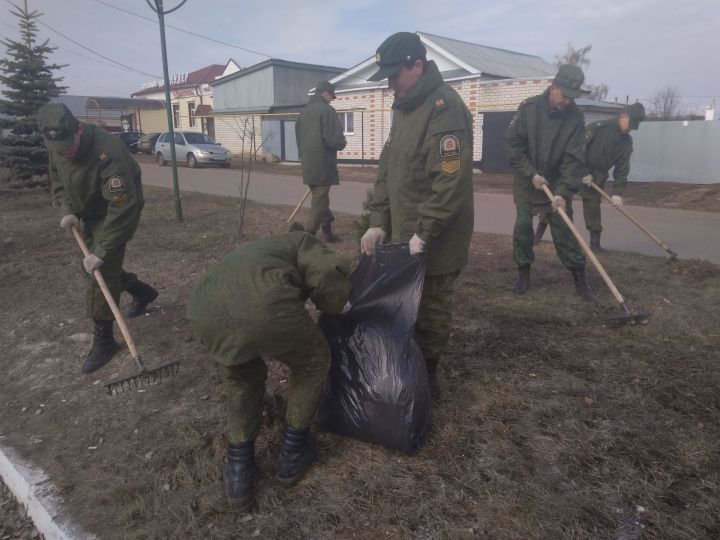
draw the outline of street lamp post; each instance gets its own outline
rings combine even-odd
[[[151,9],[157,13],[159,22],[163,70],[165,94],[165,103],[170,141],[171,160],[173,180],[173,188],[176,219],[179,223],[183,220],[177,168],[176,151],[174,137],[174,132],[172,108],[171,104],[170,89],[165,33],[164,16],[173,12],[180,8],[187,0],[182,0],[179,5],[172,9],[164,11],[163,0],[154,0],[154,6],[150,0],[146,0]]]

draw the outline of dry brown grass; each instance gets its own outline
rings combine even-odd
[[[57,227],[58,217],[42,195],[3,195],[0,324],[4,376],[0,381],[0,434],[25,457],[46,468],[73,517],[102,538],[229,538],[257,536],[267,538],[648,538],[720,538],[720,422],[717,307],[720,303],[720,268],[708,263],[686,260],[667,265],[662,259],[619,253],[605,254],[603,261],[632,306],[645,307],[653,316],[647,325],[608,330],[602,322],[615,308],[599,277],[589,272],[601,303],[589,306],[574,297],[570,274],[561,267],[549,244],[540,247],[531,292],[523,298],[508,293],[514,274],[509,238],[475,235],[470,264],[458,281],[453,337],[442,370],[444,396],[434,406],[433,430],[424,448],[413,457],[321,432],[319,463],[297,487],[286,491],[270,481],[281,428],[278,422],[265,429],[257,443],[263,476],[250,512],[233,512],[222,498],[221,464],[224,453],[224,403],[218,374],[184,319],[184,299],[206,268],[239,243],[236,200],[193,194],[184,195],[185,224],[175,225],[168,191],[148,188],[148,202],[140,230],[128,249],[127,267],[160,287],[159,308],[148,317],[130,322],[137,342],[149,363],[175,358],[183,362],[178,379],[145,392],[109,398],[96,383],[133,369],[124,352],[110,366],[89,377],[79,374],[79,360],[88,345],[67,337],[88,330],[82,309],[83,278],[78,271],[77,247]],[[288,209],[251,204],[246,221],[247,238],[284,230]],[[339,216],[338,228],[346,239],[337,248],[354,257],[356,248],[351,217]],[[273,364],[269,384],[282,395],[288,373]]]

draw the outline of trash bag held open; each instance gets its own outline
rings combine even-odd
[[[414,332],[422,290],[426,261],[424,255],[411,256],[407,244],[379,245],[374,256],[362,256],[358,266],[351,276],[353,287],[349,311],[341,315],[323,314],[320,324],[330,347],[332,360],[319,417],[324,429],[361,440],[412,453],[420,447],[429,424],[431,399],[424,359],[415,341]]]

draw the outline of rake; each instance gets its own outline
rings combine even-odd
[[[643,312],[634,312],[629,309],[625,302],[625,300],[609,276],[600,262],[592,251],[567,214],[564,208],[561,205],[557,210],[560,216],[577,240],[584,252],[593,264],[600,275],[623,310],[622,312],[610,316],[607,321],[609,327],[616,328],[628,324],[632,325],[647,322],[649,315]],[[546,184],[542,188],[549,200],[553,201],[553,194]]]
[[[180,361],[173,361],[154,368],[148,369],[138,352],[124,318],[110,292],[100,271],[96,269],[92,274],[98,284],[112,312],[129,350],[137,365],[138,371],[135,375],[111,381],[105,385],[110,395],[114,395],[160,383],[163,379],[175,376],[179,371]],[[90,252],[78,229],[72,225],[72,232],[84,256],[89,256]]]

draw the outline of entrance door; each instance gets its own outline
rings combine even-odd
[[[512,172],[512,168],[509,163],[505,152],[504,139],[505,133],[515,112],[505,112],[492,112],[484,113],[483,118],[483,135],[481,169],[485,172]]]

